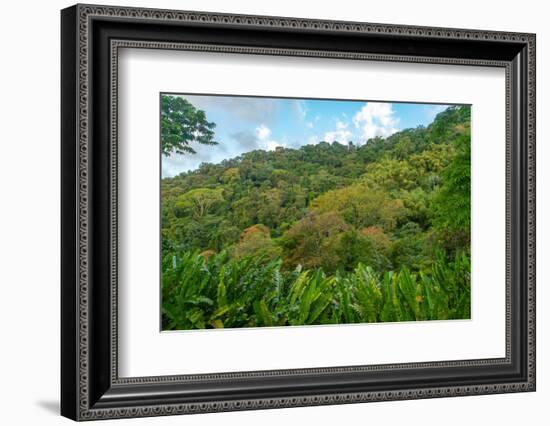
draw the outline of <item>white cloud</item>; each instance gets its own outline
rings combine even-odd
[[[397,127],[399,120],[394,116],[395,112],[392,107],[391,103],[368,102],[354,115],[353,120],[355,127],[361,130],[361,136],[365,141],[376,136],[385,137],[389,136],[399,130]]]
[[[336,126],[336,130],[327,132],[325,134],[324,140],[330,143],[336,141],[338,141],[342,143],[346,143],[353,139],[353,134],[348,128],[348,124],[341,121],[337,119]]]
[[[270,139],[272,132],[268,127],[262,124],[256,128],[256,135],[258,148],[270,151],[271,150],[275,150],[275,148],[280,146],[284,146],[284,144],[278,142]]]
[[[313,122],[307,122],[306,125],[308,128],[312,129],[314,126]]]
[[[263,124],[260,125],[260,126],[256,128],[256,135],[259,140],[265,140],[269,138],[271,134],[271,130],[266,126]]]
[[[312,135],[311,137],[310,135],[307,141],[307,145],[314,145],[318,143],[319,143],[320,139],[317,135]]]
[[[227,153],[225,145],[208,145],[194,144],[193,149],[197,152],[194,154],[181,154],[173,153],[169,156],[162,156],[162,177],[170,177],[178,175],[180,173],[197,169],[201,163],[218,163],[224,159],[232,157],[231,153]]]
[[[278,142],[273,140],[270,140],[263,143],[263,149],[267,151],[273,151],[278,147],[284,147],[284,145],[283,145]]]

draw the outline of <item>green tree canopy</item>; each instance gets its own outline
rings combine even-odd
[[[443,183],[434,200],[433,206],[434,216],[433,223],[440,232],[445,248],[451,252],[470,246],[470,228],[471,220],[470,213],[471,171],[470,148],[470,136],[469,132],[456,138],[455,143],[457,154],[448,167],[441,172]]]
[[[175,208],[177,212],[184,212],[189,211],[194,218],[201,218],[206,215],[213,206],[217,203],[223,202],[222,189],[197,188],[181,195],[176,199]]]
[[[214,140],[214,133],[215,123],[207,121],[205,112],[196,108],[186,100],[179,96],[161,95],[161,147],[163,155],[168,156],[173,153],[183,154],[188,153],[194,155],[195,151],[189,144],[194,143],[208,145],[215,145],[219,143]]]

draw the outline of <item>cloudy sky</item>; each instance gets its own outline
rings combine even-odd
[[[197,154],[162,156],[162,177],[171,177],[183,172],[196,169],[203,162],[217,163],[255,149],[273,150],[278,146],[296,148],[308,144],[316,144],[323,140],[328,142],[337,141],[344,143],[351,141],[358,145],[364,144],[368,139],[377,136],[386,137],[398,131],[431,123],[435,115],[451,105],[322,100],[312,99],[285,99],[250,97],[191,95],[179,95],[187,100],[197,108],[204,110],[208,120],[216,123],[215,138],[219,145],[212,146],[192,144]]]

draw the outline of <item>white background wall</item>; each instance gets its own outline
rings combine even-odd
[[[52,0],[47,2],[11,0],[2,4],[0,31],[0,197],[0,395],[0,422],[6,425],[29,424],[69,424],[68,420],[58,416],[59,390],[59,64],[59,9],[71,5],[68,1]],[[406,24],[533,32],[537,33],[538,147],[537,151],[538,281],[538,389],[536,393],[348,405],[146,419],[109,421],[101,424],[124,424],[253,425],[298,424],[303,423],[323,425],[351,422],[392,425],[464,425],[490,422],[498,425],[548,424],[550,393],[550,338],[549,291],[545,288],[550,275],[549,218],[550,152],[547,142],[550,128],[546,119],[550,113],[548,82],[550,74],[550,28],[547,23],[548,12],[542,0],[496,1],[463,0],[451,2],[420,0],[365,2],[355,0],[321,1],[272,0],[268,1],[236,0],[151,0],[113,1],[103,0],[105,4],[333,19]]]

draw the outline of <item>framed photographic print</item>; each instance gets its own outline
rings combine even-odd
[[[77,420],[132,417],[528,391],[535,391],[535,36],[531,34],[84,5],[62,10],[62,290],[62,415]]]

